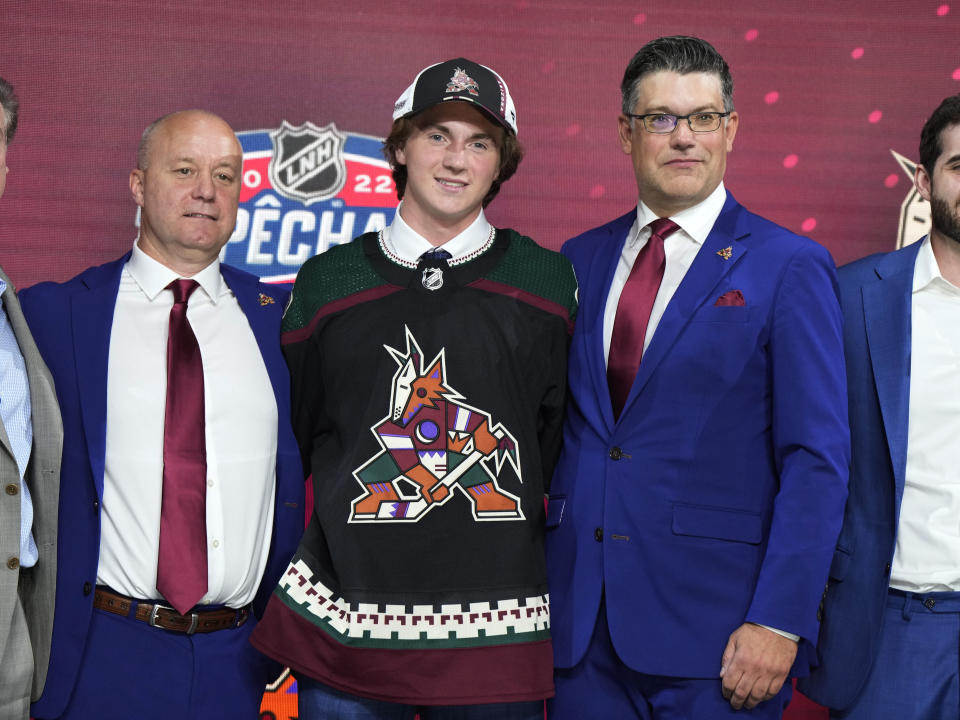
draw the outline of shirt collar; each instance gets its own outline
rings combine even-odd
[[[929,235],[922,239],[915,262],[912,292],[916,293],[926,289],[938,287],[956,294],[960,294],[960,290],[942,276],[932,246]]]
[[[708,236],[720,213],[726,200],[726,193],[722,180],[711,194],[701,202],[670,217],[691,239],[699,245],[703,244]],[[659,217],[640,200],[637,207],[637,226],[640,231]],[[632,241],[632,244],[638,241],[639,231]]]
[[[408,225],[402,218],[398,207],[394,220],[383,232],[383,240],[388,249],[405,261],[415,262],[426,252],[435,248],[432,244]],[[488,240],[492,227],[481,209],[477,217],[469,227],[439,247],[450,252],[452,261],[468,256],[481,248]]]
[[[181,277],[178,273],[148,255],[139,248],[138,237],[133,246],[131,256],[126,266],[127,270],[148,299],[152,302],[172,281]],[[222,288],[222,280],[219,269],[219,258],[215,258],[209,265],[191,277],[199,284],[201,290],[216,304]]]

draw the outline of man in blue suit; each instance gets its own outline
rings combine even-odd
[[[960,670],[957,652],[960,616],[960,408],[960,131],[960,94],[945,99],[923,127],[915,176],[917,191],[931,205],[932,227],[927,237],[896,252],[868,257],[841,268],[839,275],[844,318],[852,449],[850,495],[825,594],[819,645],[820,667],[801,685],[805,693],[833,710],[833,716],[852,719],[955,720],[960,712]]]
[[[632,58],[623,78],[619,136],[623,152],[631,157],[639,191],[639,204],[619,219],[568,241],[563,251],[574,263],[580,288],[580,308],[569,364],[570,395],[563,451],[550,491],[546,537],[557,689],[549,711],[556,720],[591,717],[707,719],[742,716],[779,718],[790,696],[789,674],[803,674],[814,659],[817,611],[844,508],[849,448],[840,316],[833,263],[825,249],[745,210],[724,188],[722,178],[738,126],[728,65],[710,44],[693,37],[666,37],[649,42]]]
[[[221,118],[200,110],[168,114],[145,129],[130,189],[141,210],[141,230],[131,252],[114,262],[89,269],[64,284],[42,283],[22,293],[23,308],[54,379],[64,423],[58,578],[51,658],[45,690],[32,709],[37,718],[145,719],[255,717],[273,665],[246,641],[302,531],[303,479],[289,417],[289,383],[278,334],[287,292],[219,263],[219,254],[234,228],[241,185],[242,150],[231,128]]]

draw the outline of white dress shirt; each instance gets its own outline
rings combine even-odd
[[[409,226],[401,216],[402,202],[391,224],[382,231],[383,246],[389,256],[405,265],[416,264],[422,254],[434,249],[444,249],[451,254],[448,264],[453,265],[475,254],[493,241],[493,229],[482,210],[472,224],[459,234],[440,246],[436,247]]]
[[[192,277],[201,285],[189,298],[187,316],[200,346],[203,363],[207,459],[206,527],[208,540],[208,591],[200,602],[240,607],[253,600],[266,564],[272,532],[276,477],[277,408],[272,386],[252,330],[233,293],[223,280],[216,261]],[[132,255],[122,272],[109,347],[106,452],[98,583],[135,598],[152,599],[162,598],[156,588],[162,485],[163,432],[166,391],[166,351],[172,292],[164,288],[179,275],[142,252],[135,243]]]
[[[936,591],[960,591],[960,440],[960,321],[960,290],[941,276],[930,242],[927,237],[918,252],[914,272],[912,299],[911,359],[906,472],[890,584],[894,588],[917,593]]]
[[[645,352],[666,308],[711,230],[723,207],[727,196],[722,181],[715,190],[703,201],[670,217],[680,228],[664,240],[665,270],[648,322],[644,343]],[[627,236],[610,288],[605,308],[603,329],[604,335],[604,357],[608,357],[619,299],[640,250],[645,246],[651,235],[649,224],[659,217],[640,200],[637,209],[637,217]]]

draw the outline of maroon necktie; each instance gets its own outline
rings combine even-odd
[[[174,303],[170,313],[167,353],[167,381],[163,455],[163,483],[157,577],[157,589],[179,613],[186,614],[207,592],[206,487],[205,408],[202,359],[196,337],[186,316],[188,298],[199,285],[195,280],[179,279],[166,286],[173,291]]]
[[[664,239],[680,227],[668,218],[659,218],[650,224],[651,236],[636,258],[620,297],[617,309],[608,357],[607,374],[609,388],[615,418],[619,417],[639,368],[647,326],[654,302],[662,280],[665,264]]]

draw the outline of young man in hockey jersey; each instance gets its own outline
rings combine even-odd
[[[424,69],[394,105],[394,126],[385,144],[401,204],[392,225],[311,259],[299,273],[284,324],[284,347],[292,375],[294,424],[307,470],[313,473],[315,504],[312,520],[253,640],[260,649],[292,667],[298,677],[301,718],[382,718],[542,720],[544,699],[553,693],[549,609],[543,553],[543,497],[558,452],[565,392],[567,347],[576,309],[574,276],[569,261],[513,231],[493,228],[482,212],[521,160],[514,105],[503,79],[490,69],[460,57]]]

